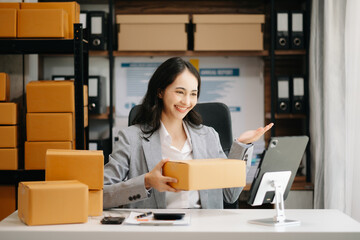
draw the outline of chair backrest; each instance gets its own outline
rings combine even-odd
[[[198,103],[194,108],[202,117],[204,125],[213,127],[217,131],[219,135],[221,144],[224,151],[227,155],[231,147],[233,141],[232,134],[232,128],[231,117],[229,109],[225,104],[217,102],[209,102],[207,103]],[[132,108],[129,114],[128,123],[129,127],[131,125],[141,106],[137,105]]]

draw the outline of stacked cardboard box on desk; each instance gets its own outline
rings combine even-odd
[[[103,201],[103,163],[104,161],[102,151],[76,150],[61,150],[51,149],[46,151],[46,181],[30,182],[20,182],[18,192],[18,215],[21,220],[28,225],[41,225],[54,224],[77,223],[87,222],[87,216],[98,216],[102,215]]]

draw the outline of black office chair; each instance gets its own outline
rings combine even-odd
[[[202,117],[204,125],[213,127],[217,131],[219,135],[221,144],[224,152],[228,155],[230,149],[233,141],[232,134],[231,116],[228,108],[225,104],[217,102],[210,102],[206,103],[199,103],[194,107],[195,111],[199,113]],[[131,125],[136,115],[140,109],[140,105],[136,105],[136,106],[132,108],[129,114],[128,123],[129,127]]]
[[[229,109],[225,104],[217,102],[209,102],[207,103],[198,103],[194,108],[201,116],[203,120],[203,124],[207,126],[211,126],[218,132],[222,148],[226,155],[228,155],[233,141],[232,134],[232,128],[231,117]],[[128,123],[129,127],[132,123],[136,115],[140,109],[140,105],[135,105],[131,110],[129,114]],[[231,204],[224,202],[224,209],[234,209],[238,208],[238,202],[236,201],[235,203]]]

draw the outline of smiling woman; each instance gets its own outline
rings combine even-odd
[[[212,128],[202,125],[201,116],[193,110],[197,103],[200,93],[201,80],[199,74],[193,65],[178,57],[173,57],[162,63],[154,73],[149,82],[147,91],[139,110],[131,126],[119,131],[117,143],[104,169],[104,208],[116,207],[120,206],[132,208],[223,208],[223,201],[231,203],[237,200],[242,188],[233,188],[192,191],[181,191],[170,186],[169,183],[177,182],[177,179],[162,175],[162,167],[169,159],[181,160],[217,158],[226,158],[221,146],[218,133]],[[247,131],[234,141],[229,154],[229,158],[238,159],[250,158],[253,146],[251,143],[259,139],[273,125],[271,124],[263,128]]]

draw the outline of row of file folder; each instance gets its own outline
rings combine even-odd
[[[306,109],[305,100],[305,84],[306,84],[304,76],[277,76],[277,113],[305,113],[305,107]]]
[[[107,48],[107,14],[103,11],[81,11],[80,16],[80,23],[82,23],[84,28],[87,32],[89,36],[89,49],[94,50],[106,50]]]
[[[300,11],[278,11],[276,14],[276,49],[302,49],[305,47],[304,40],[305,40],[304,35],[304,12]]]

